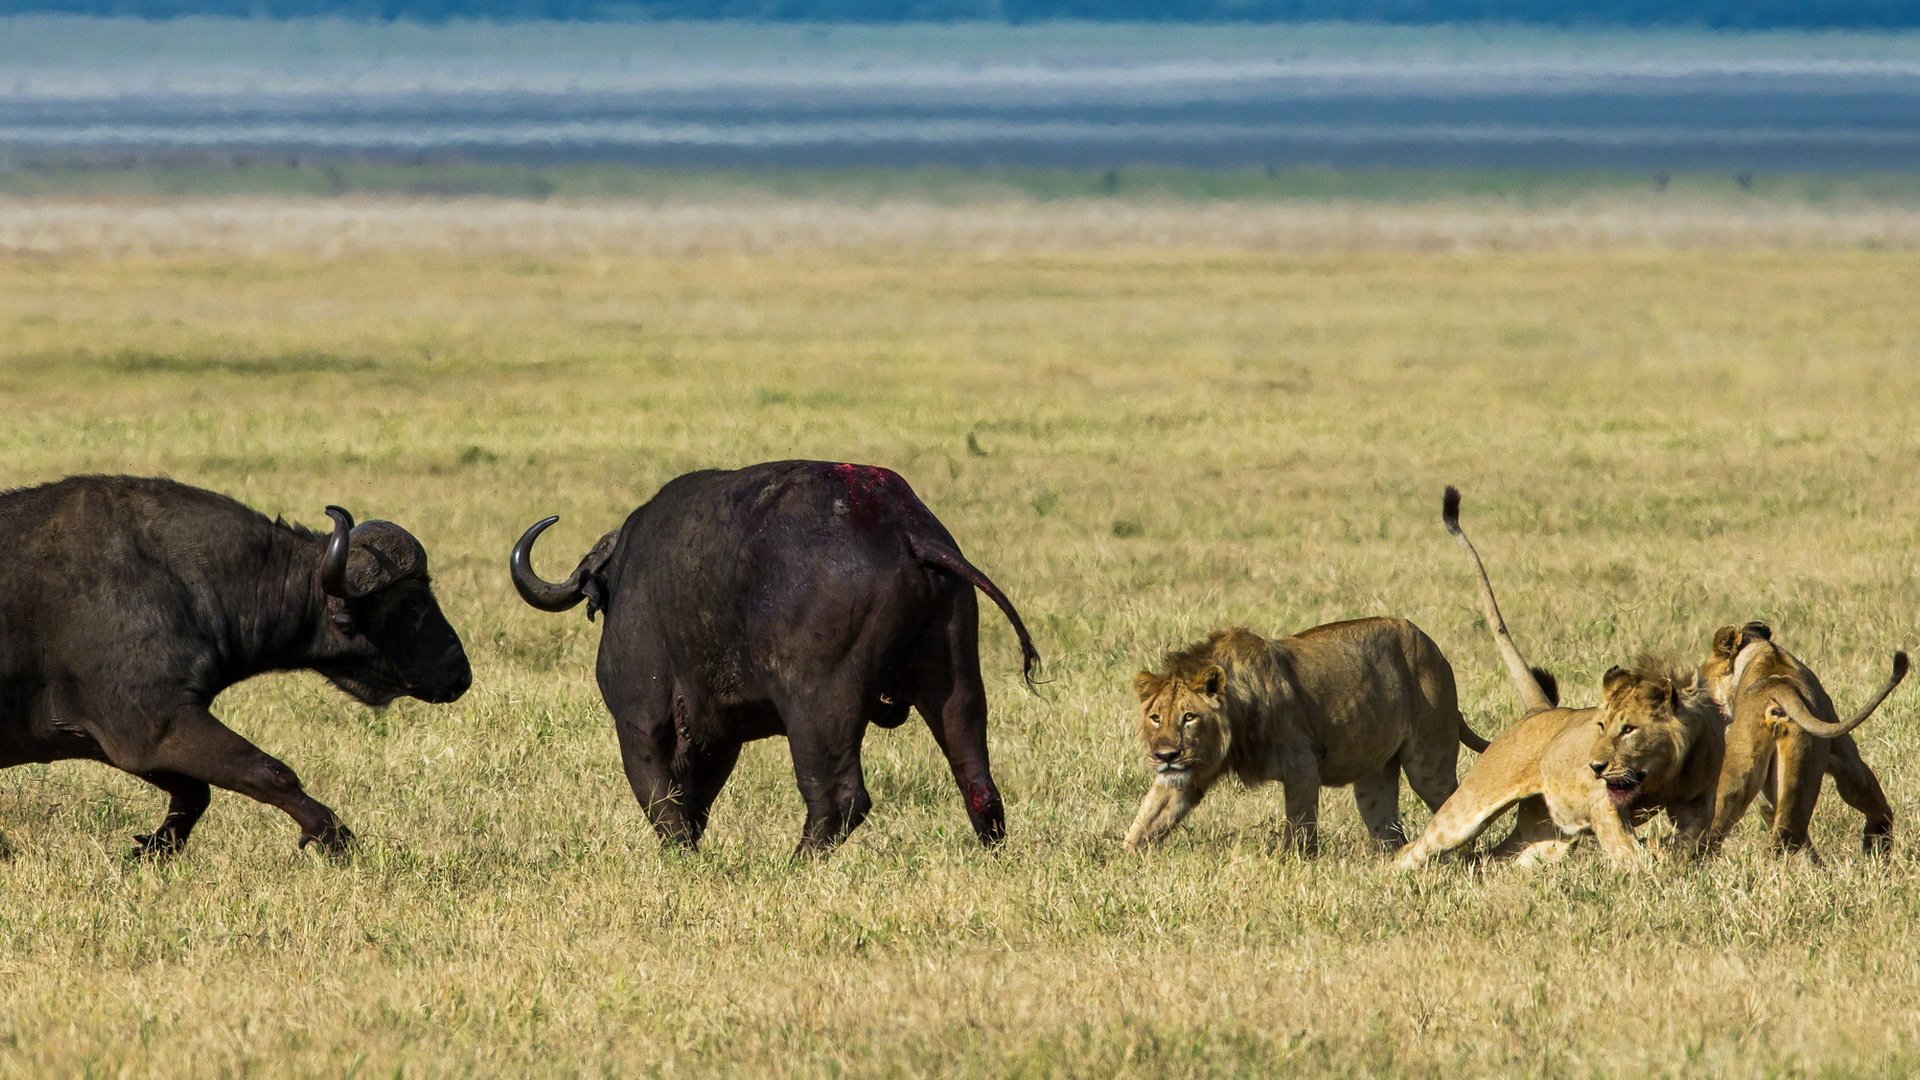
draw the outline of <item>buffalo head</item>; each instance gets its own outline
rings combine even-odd
[[[350,513],[338,506],[328,506],[334,527],[321,559],[319,581],[326,598],[327,659],[315,669],[341,689],[369,706],[383,706],[404,695],[435,703],[451,702],[462,696],[471,684],[471,668],[458,636],[444,616],[430,588],[425,549],[414,536],[389,521],[369,521],[356,526]]]

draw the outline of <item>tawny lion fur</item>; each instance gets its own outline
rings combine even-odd
[[[1399,815],[1400,773],[1430,808],[1440,806],[1455,789],[1458,747],[1463,743],[1478,751],[1487,745],[1466,726],[1459,712],[1452,668],[1435,643],[1417,627],[1403,619],[1369,618],[1324,625],[1272,642],[1242,627],[1218,630],[1203,642],[1167,655],[1162,672],[1139,672],[1133,683],[1141,704],[1140,733],[1158,773],[1125,839],[1128,851],[1157,842],[1191,812],[1220,778],[1231,773],[1250,786],[1277,780],[1284,786],[1288,842],[1307,853],[1317,851],[1317,813],[1320,787],[1352,785],[1361,816],[1374,840],[1390,850],[1405,839]]]
[[[1824,773],[1833,775],[1841,798],[1864,815],[1862,846],[1868,854],[1884,854],[1891,848],[1892,812],[1885,795],[1849,732],[1870,717],[1905,676],[1908,664],[1905,653],[1894,653],[1892,674],[1879,693],[1843,724],[1821,683],[1808,667],[1772,641],[1769,627],[1754,621],[1742,627],[1724,626],[1715,633],[1711,653],[1699,673],[1727,718],[1726,749],[1708,843],[1717,848],[1758,795],[1776,851],[1817,857],[1809,841],[1809,827]]]
[[[1507,631],[1482,563],[1458,525],[1458,492],[1448,488],[1442,518],[1465,549],[1479,577],[1483,608],[1503,659],[1527,710],[1523,719],[1497,736],[1417,840],[1400,850],[1395,865],[1405,870],[1471,843],[1508,809],[1517,809],[1515,829],[1486,856],[1533,866],[1562,858],[1583,837],[1593,835],[1611,862],[1636,865],[1645,858],[1633,828],[1662,809],[1673,820],[1678,844],[1694,849],[1703,845],[1711,820],[1723,748],[1720,714],[1708,690],[1688,673],[1666,664],[1643,660],[1632,669],[1611,668],[1603,680],[1604,703],[1594,708],[1558,708],[1526,663]]]

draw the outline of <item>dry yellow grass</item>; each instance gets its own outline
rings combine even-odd
[[[1829,794],[1815,824],[1827,869],[1774,863],[1750,826],[1716,866],[1622,881],[1589,857],[1545,875],[1437,871],[1399,878],[1369,855],[1347,796],[1328,796],[1325,855],[1307,863],[1276,851],[1278,792],[1221,792],[1164,851],[1123,858],[1117,841],[1146,777],[1129,735],[1128,676],[1159,651],[1229,619],[1276,631],[1369,612],[1413,617],[1453,658],[1470,721],[1491,732],[1514,712],[1474,606],[1470,575],[1437,521],[1440,486],[1458,482],[1519,640],[1583,702],[1607,666],[1647,647],[1698,655],[1717,624],[1763,617],[1848,706],[1880,679],[1891,648],[1914,645],[1920,260],[1909,215],[1712,225],[1713,243],[1624,204],[1549,225],[1487,207],[1316,210],[1059,206],[929,208],[239,204],[148,206],[13,203],[0,208],[0,481],[20,485],[86,469],[171,474],[313,524],[327,501],[406,523],[432,550],[442,599],[475,658],[476,689],[456,706],[363,711],[309,676],[267,678],[230,693],[216,711],[293,766],[366,840],[345,866],[296,853],[290,822],[222,794],[187,854],[163,867],[123,864],[120,852],[162,809],[150,788],[101,768],[68,764],[0,772],[0,826],[16,853],[0,870],[0,1075],[635,1073],[1200,1075],[1285,1069],[1314,1074],[1898,1074],[1920,1063],[1915,692],[1905,688],[1861,734],[1903,822],[1895,859],[1880,867],[1856,854],[1854,818]],[[676,472],[790,455],[873,461],[899,468],[1025,612],[1050,663],[1043,694],[1023,693],[1010,634],[984,620],[997,770],[1011,810],[1005,850],[978,851],[931,740],[917,724],[868,739],[875,815],[831,861],[788,863],[801,815],[783,742],[751,746],[698,856],[662,855],[625,786],[590,672],[598,627],[522,607],[505,582],[504,551],[528,520],[559,512],[551,553],[582,548]]]

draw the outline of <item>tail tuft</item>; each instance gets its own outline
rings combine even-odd
[[[1529,669],[1533,677],[1540,687],[1551,706],[1558,707],[1560,703],[1560,696],[1556,678],[1551,672],[1541,667],[1536,666]]]
[[[1893,678],[1896,682],[1904,679],[1909,669],[1909,661],[1908,654],[1904,651],[1896,651],[1893,658]]]
[[[1449,533],[1458,536],[1461,532],[1459,521],[1459,514],[1461,498],[1459,490],[1452,485],[1448,485],[1444,490],[1443,501],[1443,522]]]

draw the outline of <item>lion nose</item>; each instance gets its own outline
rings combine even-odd
[[[1595,761],[1590,763],[1590,767],[1594,775],[1598,777],[1604,773],[1606,766],[1606,762],[1602,761]]]
[[[1154,750],[1152,755],[1155,760],[1164,763],[1171,763],[1177,760],[1180,753],[1178,748],[1159,748]]]

